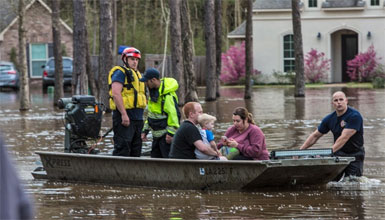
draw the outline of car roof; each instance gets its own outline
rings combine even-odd
[[[0,64],[3,65],[13,65],[11,66],[15,65],[11,62],[5,61],[0,61]]]
[[[62,59],[68,59],[72,60],[74,58],[70,57],[63,56]],[[54,59],[54,57],[49,57],[48,60]]]

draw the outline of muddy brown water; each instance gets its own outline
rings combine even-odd
[[[367,181],[359,183],[331,184],[321,187],[280,188],[259,190],[254,192],[224,191],[191,191],[136,188],[87,183],[74,183],[40,180],[34,180],[30,173],[38,164],[39,159],[34,151],[63,151],[64,133],[63,111],[52,107],[53,94],[42,94],[40,89],[32,90],[31,94],[32,106],[31,112],[19,113],[19,95],[11,91],[0,91],[0,129],[9,151],[16,163],[18,173],[24,184],[27,193],[33,198],[36,211],[36,218],[41,219],[201,219],[360,219],[385,219],[385,213],[385,90],[381,90],[333,87],[335,88],[306,89],[306,98],[293,98],[293,88],[259,88],[253,90],[253,98],[248,101],[243,100],[243,89],[227,88],[221,90],[222,97],[217,102],[202,103],[205,112],[217,116],[218,120],[215,127],[215,135],[218,139],[231,124],[231,117],[233,109],[238,106],[246,106],[253,114],[257,125],[261,127],[266,136],[266,140],[269,150],[280,149],[297,149],[316,127],[324,116],[332,111],[330,100],[332,93],[342,89],[348,96],[349,104],[360,111],[364,118],[364,128],[366,155],[364,173]],[[112,153],[111,133],[98,148],[104,153]],[[327,134],[317,143],[317,147],[332,147],[332,134]],[[111,125],[111,115],[105,115],[101,132],[107,131]],[[149,150],[150,142],[144,144],[144,150]],[[204,90],[199,90],[200,97],[204,95]]]

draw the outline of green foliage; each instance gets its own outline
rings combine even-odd
[[[129,45],[137,47],[143,54],[163,54],[164,50],[165,31],[169,31],[162,16],[161,1],[163,1],[163,5],[168,11],[168,0],[116,0],[117,6],[117,45]],[[190,18],[191,26],[193,34],[194,47],[195,55],[205,55],[204,26],[204,0],[189,0]],[[97,56],[99,48],[99,1],[91,0],[86,0],[87,14],[86,16],[89,47],[90,52],[92,55],[92,50],[95,40],[96,52]],[[228,50],[227,34],[236,28],[239,24],[235,24],[235,0],[222,1],[223,37],[223,51]],[[67,1],[61,1],[60,10],[61,19],[73,28],[73,1]],[[246,18],[244,7],[241,3],[239,11],[242,21]],[[170,55],[170,42],[166,43],[168,47],[167,52]],[[50,5],[49,0],[43,0],[46,2]],[[96,35],[94,38],[94,31],[96,31]],[[169,42],[171,37],[168,37]]]
[[[12,47],[9,54],[10,58],[10,60],[15,66],[17,70],[19,70],[18,57],[16,50],[16,48],[14,47]]]
[[[295,72],[292,71],[284,73],[284,72],[273,70],[273,75],[276,79],[279,84],[295,84],[295,79],[296,75]]]
[[[61,44],[61,52],[62,56],[67,56],[66,45],[65,44]]]
[[[373,88],[385,88],[385,78],[383,77],[375,77],[372,82]]]

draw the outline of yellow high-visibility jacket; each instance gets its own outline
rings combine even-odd
[[[121,70],[125,75],[125,79],[123,87],[122,92],[121,92],[125,109],[142,108],[142,109],[146,108],[147,101],[145,91],[145,83],[138,81],[142,77],[139,71],[136,71],[132,69],[121,66],[114,66],[110,71],[108,77],[109,90],[110,98],[110,107],[112,110],[116,110],[116,106],[112,94],[112,74],[117,70]]]

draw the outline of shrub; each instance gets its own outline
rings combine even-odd
[[[16,50],[16,48],[14,47],[12,47],[9,53],[10,59],[10,61],[14,64],[16,69],[19,70],[18,57]]]
[[[222,69],[221,73],[220,78],[221,81],[227,84],[232,84],[239,83],[239,80],[243,77],[245,77],[246,69],[245,43],[244,40],[240,46],[231,46],[227,52],[226,53],[222,53]],[[252,76],[254,76],[260,73],[258,70],[254,69]]]
[[[327,75],[327,71],[329,71],[330,67],[330,59],[326,59],[324,54],[323,52],[319,52],[316,50],[312,48],[306,55],[304,61],[304,71],[305,77],[308,82],[314,83],[321,82],[326,79]]]
[[[376,57],[376,53],[373,45],[371,45],[366,52],[360,53],[356,55],[354,59],[347,61],[347,72],[351,80],[360,82],[369,81],[374,77],[376,73],[376,69],[379,64],[378,63],[379,58]]]
[[[295,84],[296,73],[294,71],[284,72],[273,70],[273,75],[279,84]]]

